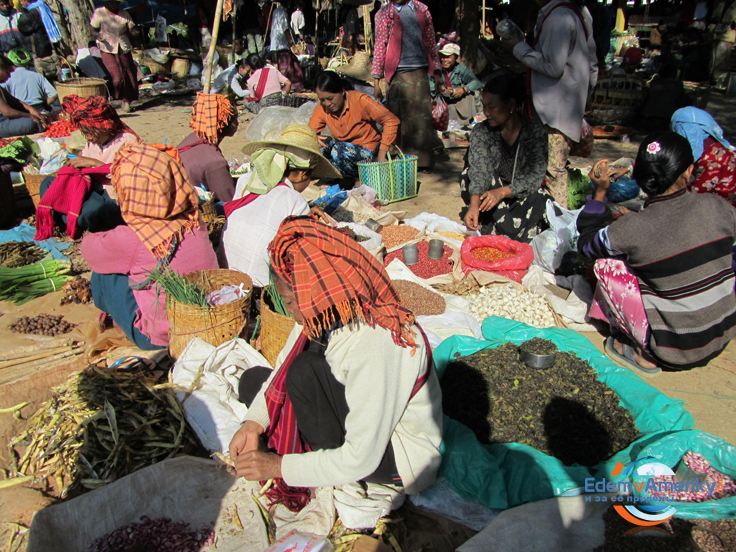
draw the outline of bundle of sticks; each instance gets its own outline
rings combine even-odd
[[[75,361],[76,357],[84,353],[85,341],[76,341],[72,338],[62,338],[58,339],[46,340],[33,345],[17,348],[0,354],[0,380],[9,375],[5,369],[12,368],[14,372],[20,373],[40,368],[54,368]]]

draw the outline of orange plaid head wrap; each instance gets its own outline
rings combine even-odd
[[[212,145],[217,145],[220,131],[228,126],[232,116],[234,116],[232,103],[224,96],[217,94],[211,94],[197,93],[197,98],[192,110],[192,115],[190,121],[190,126],[199,138],[207,142]]]
[[[71,123],[85,130],[92,129],[97,129],[115,134],[122,133],[130,133],[138,138],[138,135],[127,125],[122,121],[116,111],[106,99],[100,96],[96,96],[84,98],[74,95],[69,95],[64,98],[62,106],[62,110],[68,115]]]
[[[271,264],[277,274],[293,287],[298,307],[304,317],[305,332],[313,339],[319,339],[324,331],[333,327],[336,321],[346,325],[364,320],[373,328],[376,324],[391,331],[395,342],[401,346],[416,347],[411,327],[415,321],[414,315],[404,305],[382,265],[361,245],[340,232],[317,221],[315,217],[286,217],[269,248]]]
[[[199,228],[198,197],[183,166],[173,157],[153,145],[137,144],[127,144],[120,149],[111,168],[112,180],[117,196],[123,218],[144,244],[157,258],[162,258],[169,254],[169,250],[174,239],[183,237],[184,231]]]

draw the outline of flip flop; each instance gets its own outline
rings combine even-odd
[[[613,360],[620,363],[629,368],[630,368],[641,375],[652,377],[658,375],[662,371],[660,367],[650,368],[646,368],[637,363],[634,357],[633,349],[628,344],[623,344],[623,355],[619,353],[616,350],[614,346],[614,339],[611,337],[607,337],[604,348],[606,354]]]

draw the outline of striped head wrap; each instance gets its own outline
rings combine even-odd
[[[105,98],[98,96],[83,98],[73,94],[65,97],[62,106],[63,111],[68,115],[71,123],[79,127],[83,130],[90,129],[97,129],[115,134],[122,133],[129,133],[139,138],[137,134],[127,125],[122,121],[116,111]]]
[[[199,138],[212,145],[217,145],[220,131],[227,127],[233,114],[233,107],[231,103],[225,96],[217,94],[211,94],[197,93],[197,98],[192,110],[190,122],[190,126]]]

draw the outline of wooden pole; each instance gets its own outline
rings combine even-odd
[[[369,56],[372,52],[372,42],[371,29],[370,12],[367,5],[362,6],[363,11],[364,29],[364,35],[365,49]]]
[[[224,0],[218,0],[215,13],[215,16],[212,33],[212,39],[206,60],[207,64],[207,68],[205,76],[204,93],[209,94],[211,86],[212,66],[218,38],[223,9]]]
[[[484,39],[486,36],[486,1],[482,0],[482,22],[481,35]]]
[[[232,41],[232,45],[233,63],[235,63],[235,59],[236,55],[234,49],[234,44],[237,37],[237,1],[233,1],[233,12],[231,16],[232,26],[233,24]]]

